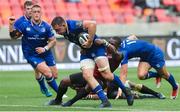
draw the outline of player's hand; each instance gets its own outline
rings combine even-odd
[[[46,51],[44,47],[38,47],[35,49],[38,54],[41,54],[45,52]]]
[[[108,47],[108,51],[110,51],[112,53],[116,53],[117,50],[113,45],[109,44]]]
[[[119,88],[118,87],[118,91],[115,99],[118,99],[122,94],[122,90]]]
[[[9,17],[9,25],[13,25],[15,21],[15,17],[14,16],[10,16],[12,17]]]
[[[88,40],[89,41],[87,41],[82,45],[84,49],[85,48],[90,48],[92,46],[92,42]]]

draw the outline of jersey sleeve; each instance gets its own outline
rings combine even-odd
[[[126,51],[122,51],[122,53],[124,57],[121,63],[121,65],[127,64],[128,62],[128,55]]]
[[[47,37],[50,38],[54,36],[54,33],[52,27],[49,25],[47,25]]]
[[[78,29],[83,29],[83,21],[71,20],[67,20],[67,23],[69,23],[71,29],[72,28],[73,30]]]
[[[15,29],[22,33],[24,29],[24,27],[22,23],[24,22],[19,18],[19,19],[15,21],[14,25],[14,29]]]

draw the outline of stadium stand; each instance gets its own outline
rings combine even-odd
[[[43,18],[49,22],[51,21],[54,16],[60,15],[65,17],[68,19],[87,19],[96,20],[98,24],[99,23],[118,23],[125,24],[134,23],[139,21],[139,19],[142,19],[141,23],[142,22],[147,22],[147,18],[153,13],[149,13],[148,11],[153,12],[149,10],[154,10],[154,16],[157,16],[158,22],[177,22],[177,19],[179,19],[180,11],[180,0],[159,0],[160,7],[159,5],[153,7],[153,6],[149,7],[148,4],[152,5],[152,3],[151,3],[146,4],[145,0],[143,0],[143,6],[139,6],[142,8],[137,8],[138,4],[134,3],[138,0],[77,0],[80,2],[75,1],[67,2],[67,0],[34,0],[43,7],[42,8],[42,9],[44,13],[44,17]],[[18,17],[23,14],[22,6],[24,2],[24,0],[0,0],[0,24],[7,25],[8,23],[8,17],[13,16]],[[137,1],[140,3],[140,0]]]

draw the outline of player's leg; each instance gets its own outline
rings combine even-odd
[[[141,80],[149,79],[150,78],[159,76],[158,75],[158,74],[154,72],[148,71],[151,69],[151,65],[150,64],[146,62],[140,61],[138,65],[138,78]]]
[[[53,76],[56,80],[58,77],[58,70],[56,66],[56,65],[52,66],[49,66],[49,67],[51,70]]]
[[[76,95],[71,99],[65,103],[64,103],[61,105],[65,107],[69,106],[73,105],[73,104],[84,97],[85,97],[91,92],[91,88],[87,83],[85,86],[84,84],[84,88],[83,86],[80,90],[78,90]],[[83,80],[85,81],[84,78]]]
[[[159,88],[161,84],[161,78],[159,74],[157,72],[149,71],[152,67],[151,66],[149,63],[141,60],[139,63],[138,68],[138,78],[141,80],[143,80],[155,77],[156,78],[156,82],[157,88]]]
[[[83,75],[84,78],[92,89],[94,93],[96,93],[101,101],[102,101],[102,105],[101,103],[100,107],[110,107],[111,105],[106,96],[104,93],[104,92],[102,88],[94,77],[93,75],[95,66],[95,64],[94,60],[86,58],[86,56],[85,55],[81,55],[81,60],[80,62],[81,68]]]
[[[71,82],[70,77],[65,77],[67,78],[62,79],[59,85],[57,94],[55,99],[51,100],[48,104],[49,105],[60,105],[62,103],[62,99],[63,95],[67,92],[69,86],[72,85]]]
[[[45,84],[44,79],[44,75],[42,74],[43,73],[36,69],[36,68],[38,64],[44,61],[43,59],[33,56],[30,56],[27,58],[26,59],[29,64],[32,64],[30,65],[34,68],[36,80],[37,80],[40,86],[41,90],[43,90],[43,94],[44,92],[46,96],[52,96],[52,93],[50,93]]]
[[[52,94],[48,89],[45,83],[45,78],[41,73],[36,70],[35,71],[35,76],[38,83],[40,87],[41,92],[47,96],[48,97],[52,96]]]
[[[131,89],[135,91],[137,91],[144,94],[150,94],[160,99],[165,99],[165,96],[161,93],[159,93],[142,84],[137,84],[133,82],[128,80],[127,82],[126,80],[126,84],[129,86],[130,86]]]
[[[98,67],[98,69],[101,74],[106,80],[111,81],[112,81],[120,87],[125,94],[127,98],[127,101],[128,105],[131,105],[129,106],[133,105],[133,101],[134,101],[133,95],[132,95],[130,90],[124,86],[124,85],[121,81],[118,76],[117,76],[112,73],[111,73],[108,60],[106,56],[100,56],[96,58],[95,61]]]
[[[172,99],[176,99],[178,95],[179,89],[179,85],[175,80],[172,74],[168,72],[165,65],[160,69],[157,69],[156,67],[156,69],[159,74],[162,74],[162,77],[168,81],[171,85],[173,89],[172,91],[171,98]]]
[[[46,77],[47,82],[49,85],[50,86],[57,92],[58,88],[58,86],[55,80],[56,77],[57,79],[58,75],[58,71],[56,65],[55,60],[52,53],[50,52],[48,53],[47,54],[43,56],[44,61],[45,59],[46,67],[47,65],[49,69],[47,70],[50,70],[52,75],[51,77]]]
[[[52,75],[51,69],[49,68],[45,62],[42,62],[38,64],[36,68],[36,70],[42,73],[46,78],[47,82],[52,89],[53,87],[53,89],[56,93],[58,90],[58,86],[53,76]]]

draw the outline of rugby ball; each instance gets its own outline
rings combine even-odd
[[[82,46],[88,39],[89,34],[85,32],[83,32],[78,35],[80,45]]]

